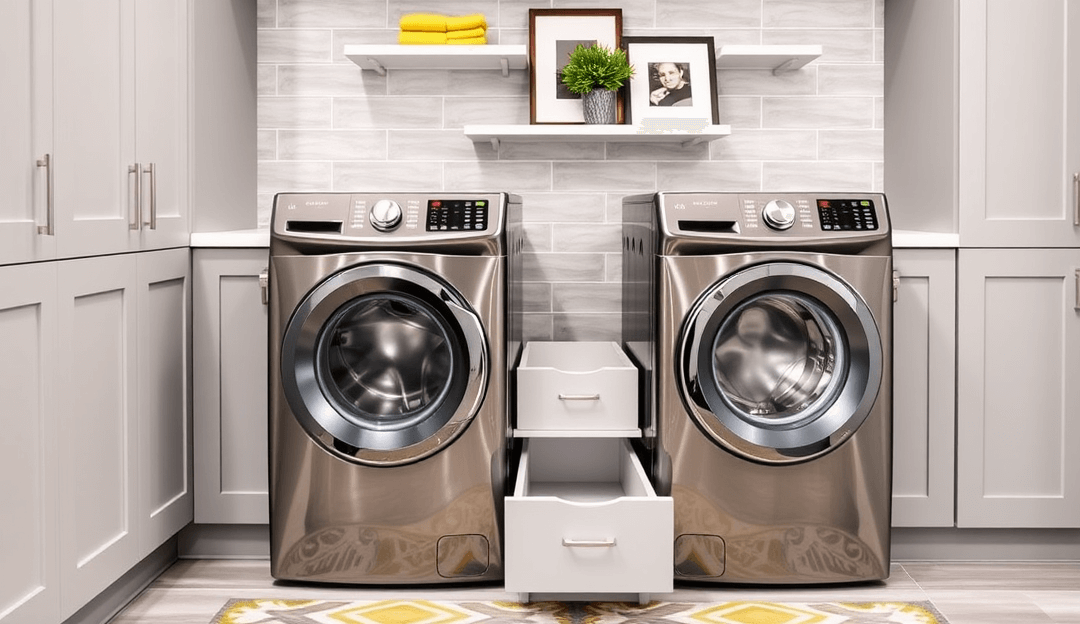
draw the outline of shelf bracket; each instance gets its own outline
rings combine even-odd
[[[707,138],[701,136],[690,139],[682,144],[685,147],[689,147],[705,142]]]
[[[373,69],[381,76],[385,76],[387,72],[386,68],[380,63],[378,59],[369,57],[365,60],[371,64]]]
[[[503,77],[509,77],[509,58],[500,58],[500,64]]]
[[[788,71],[798,62],[799,58],[791,58],[776,66],[772,71],[772,75],[778,75]]]
[[[495,152],[498,152],[500,143],[500,139],[497,137],[492,137],[491,136],[490,141],[492,147]]]

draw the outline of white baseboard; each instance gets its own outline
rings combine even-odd
[[[968,529],[946,528],[893,528],[892,533],[892,558],[893,562],[914,561],[1080,561],[1080,529]]]
[[[125,607],[159,576],[177,560],[177,538],[174,536],[136,565],[92,600],[63,622],[66,624],[105,624]]]
[[[230,525],[220,524],[190,524],[179,533],[179,557],[187,559],[269,559],[269,525],[247,524]]]

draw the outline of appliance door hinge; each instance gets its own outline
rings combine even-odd
[[[892,274],[892,299],[895,304],[898,300],[900,283],[900,275],[899,271],[894,270]]]

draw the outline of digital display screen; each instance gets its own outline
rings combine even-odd
[[[488,210],[489,202],[485,200],[428,200],[426,227],[427,231],[457,231],[484,230],[487,226]]]
[[[879,229],[873,200],[817,199],[817,204],[821,229],[829,231],[865,231]]]

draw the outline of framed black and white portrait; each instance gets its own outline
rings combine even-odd
[[[611,49],[619,49],[621,41],[622,9],[529,9],[529,44],[528,57],[530,73],[530,122],[534,124],[553,123],[584,123],[581,95],[573,93],[563,85],[561,71],[578,45],[590,46],[599,44]],[[620,124],[623,117],[621,101],[616,111]]]
[[[622,42],[629,61],[636,70],[629,83],[626,105],[629,123],[642,124],[647,119],[653,122],[670,119],[678,125],[685,125],[685,120],[699,120],[702,125],[719,124],[717,97],[715,84],[716,72],[714,41],[712,37],[625,37]]]

